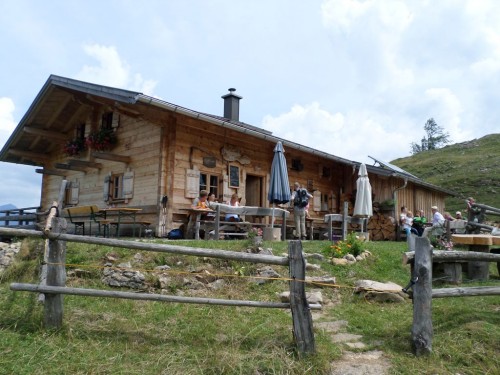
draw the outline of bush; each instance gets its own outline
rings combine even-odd
[[[356,256],[361,254],[362,250],[363,241],[359,239],[359,238],[354,231],[347,236],[346,240],[337,242],[323,249],[323,254],[328,257],[332,258],[343,258],[346,254],[351,254],[356,257]]]

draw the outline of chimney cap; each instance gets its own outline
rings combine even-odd
[[[244,98],[234,93],[236,90],[236,88],[230,88],[228,89],[229,93],[227,94],[220,97],[224,99],[232,97],[239,99],[240,99]]]

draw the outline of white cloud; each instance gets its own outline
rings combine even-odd
[[[1,149],[9,137],[12,133],[16,126],[13,115],[15,108],[14,102],[9,98],[3,96],[0,100],[0,149]]]
[[[386,161],[392,160],[403,154],[408,154],[410,148],[411,138],[410,132],[406,130],[409,124],[400,123],[397,129],[391,130],[386,118],[382,118],[379,114],[367,111],[346,114],[338,113],[333,114],[324,109],[316,102],[306,106],[294,105],[288,112],[275,117],[269,115],[265,116],[262,122],[262,127],[272,131],[274,135],[294,142],[321,150],[330,154],[357,161],[365,162],[373,162],[366,156],[373,156]]]
[[[83,45],[84,52],[98,61],[99,65],[95,66],[85,65],[77,75],[77,79],[109,86],[128,89],[141,92],[148,95],[152,95],[157,82],[150,80],[145,80],[140,73],[132,74],[129,64],[123,60],[114,46],[104,46],[97,44]]]

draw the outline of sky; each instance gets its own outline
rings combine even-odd
[[[412,142],[419,143],[424,135],[424,124],[431,117],[449,135],[452,144],[500,132],[500,0],[257,0],[245,1],[223,0],[147,0],[141,1],[85,0],[0,0],[0,134],[0,148],[5,143],[51,74],[141,92],[193,110],[219,115],[223,113],[223,96],[231,86],[243,98],[240,103],[240,120],[272,131],[274,135],[347,159],[373,164],[371,156],[383,161],[409,156]],[[0,206],[11,203],[19,207],[39,206],[41,175],[34,173],[36,168],[0,162]]]

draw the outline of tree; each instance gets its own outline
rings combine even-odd
[[[427,120],[424,126],[424,128],[426,135],[422,139],[420,145],[416,143],[412,142],[411,145],[411,153],[416,154],[423,151],[434,150],[439,148],[449,143],[449,134],[444,132],[444,129],[435,122],[433,118]]]

